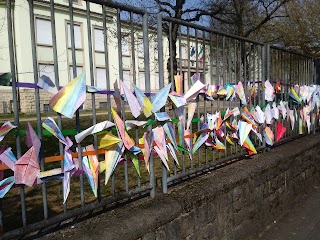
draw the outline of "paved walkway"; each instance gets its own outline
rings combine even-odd
[[[295,240],[320,240],[320,186],[315,186],[314,191],[307,196],[305,200],[304,200],[291,211],[283,216],[270,226],[262,235],[258,240],[288,240],[286,239]]]

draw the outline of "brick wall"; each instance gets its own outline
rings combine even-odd
[[[81,239],[154,239],[255,239],[265,228],[300,201],[320,180],[320,134],[307,136],[275,148],[268,152],[248,159],[242,160],[171,188],[168,194],[157,193],[154,199],[147,198],[116,209],[79,223],[72,228],[65,229],[47,236],[50,239],[59,239],[63,237],[69,237]]]

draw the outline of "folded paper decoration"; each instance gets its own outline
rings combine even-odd
[[[265,139],[267,145],[268,144],[270,146],[272,146],[274,141],[274,135],[272,130],[268,127],[267,126],[264,130],[263,134]]]
[[[178,148],[175,135],[173,128],[170,123],[168,123],[168,122],[164,124],[163,127],[164,130],[168,139],[169,139],[175,149],[178,150]]]
[[[241,102],[243,105],[247,105],[246,98],[243,86],[241,81],[239,81],[237,86],[236,87],[236,93],[241,101]]]
[[[39,77],[38,81],[37,86],[48,92],[52,94],[56,94],[58,91],[57,87],[55,85],[49,77],[45,75],[41,75],[43,76]]]
[[[177,94],[182,95],[183,93],[183,87],[182,82],[183,78],[182,80],[182,75],[176,75],[174,76],[175,84],[175,92],[176,90]]]
[[[83,73],[74,79],[61,89],[51,98],[49,103],[51,108],[55,111],[71,119],[76,111],[84,102],[86,98],[86,80],[85,73]]]
[[[7,133],[13,129],[17,127],[13,125],[12,125],[10,121],[6,121],[0,128],[0,141],[2,141]]]
[[[15,171],[15,162],[17,162],[17,160],[15,156],[12,152],[12,149],[10,147],[5,150],[5,151],[0,154],[0,160],[5,164],[13,171]]]
[[[100,134],[98,136],[98,145],[99,149],[103,148],[107,148],[115,144],[120,142],[121,140],[121,139],[108,132],[104,132],[106,133]]]
[[[186,129],[189,129],[191,125],[192,120],[194,115],[197,104],[195,103],[189,103],[188,106],[188,115]]]
[[[283,136],[286,130],[286,128],[281,124],[283,123],[279,122],[277,123],[276,132],[276,141],[279,141]]]
[[[42,124],[43,128],[44,128],[48,131],[59,140],[62,144],[67,145],[67,142],[65,138],[57,125],[54,120],[50,117],[48,117]]]
[[[135,144],[133,140],[134,139],[131,139],[124,127],[124,124],[122,120],[114,110],[112,107],[111,109],[114,120],[115,121],[118,133],[120,135],[124,145],[126,149],[130,150]]]
[[[273,118],[277,120],[279,119],[279,109],[277,107],[275,102],[273,102],[271,111],[272,115]]]
[[[116,144],[112,148],[105,151],[105,158],[104,165],[101,170],[101,166],[100,168],[100,172],[103,172],[105,169],[105,184],[106,186],[113,172],[120,160],[122,154],[124,150],[124,147],[123,142],[120,142]]]
[[[134,89],[135,94],[138,101],[139,102],[145,116],[146,117],[148,118],[149,117],[152,115],[152,111],[154,108],[148,97],[139,89],[136,85],[132,84]]]
[[[96,198],[97,196],[98,181],[99,167],[99,163],[98,159],[96,155],[87,155],[89,156],[84,156],[82,160],[83,168],[83,169],[88,180],[91,188]],[[87,152],[88,151],[93,151],[94,149],[93,145],[90,145],[85,148]]]
[[[198,137],[194,145],[193,144],[192,153],[193,155],[201,146],[203,144],[206,142],[209,136],[209,134],[208,133],[204,133],[199,136]]]
[[[230,101],[232,101],[234,97],[235,91],[235,90],[234,86],[230,85],[231,84],[226,84],[225,88],[227,93],[225,100],[226,98],[227,102],[230,98]]]
[[[35,151],[35,147],[33,145],[15,164],[14,177],[16,185],[17,184],[24,184],[30,187],[32,186],[37,178],[39,171],[40,173],[40,168],[38,160],[38,156],[39,152]]]
[[[274,91],[274,89],[269,80],[268,79],[265,83],[265,100],[271,102],[273,101],[275,96]]]
[[[263,111],[261,110],[260,106],[256,106],[255,111],[255,118],[258,123],[263,124],[265,121],[265,115]]]
[[[79,143],[86,137],[91,134],[95,134],[100,132],[111,127],[115,126],[115,124],[109,121],[105,121],[96,124],[90,127],[85,130],[84,130],[76,135],[75,134],[75,139],[77,143]]]
[[[131,129],[135,128],[136,127],[145,127],[145,125],[149,122],[145,121],[130,120],[126,120],[125,122],[125,126],[128,131]]]
[[[186,93],[184,96],[185,101],[187,102],[194,99],[198,96],[199,92],[207,86],[205,85],[199,80],[197,80],[195,84],[191,86],[191,87]]]
[[[177,95],[172,92],[169,95],[169,97],[174,104],[177,108],[184,106],[186,103],[186,101],[184,97],[182,96]]]
[[[273,118],[272,116],[271,109],[269,104],[266,105],[268,106],[266,106],[264,114],[265,114],[266,124],[271,124]]]
[[[253,155],[258,153],[257,152],[249,137],[247,137],[244,142],[243,145],[243,147],[245,147],[249,155]]]
[[[11,79],[12,77],[11,73],[4,73],[0,72],[0,86],[10,86]]]
[[[132,115],[136,118],[140,115],[141,107],[137,99],[134,95],[122,81],[120,81],[121,87],[123,91],[130,108]]]
[[[13,176],[6,178],[1,181],[0,182],[0,198],[3,198],[5,195],[11,188],[14,184],[14,176]]]
[[[301,99],[297,93],[294,88],[290,88],[289,92],[289,96],[291,97],[294,102],[299,104],[301,103]]]
[[[165,121],[170,120],[170,117],[167,112],[157,112],[159,113],[155,113],[155,118],[159,121]]]
[[[165,106],[167,100],[171,87],[172,84],[171,83],[169,84],[159,91],[156,95],[152,97],[151,102],[153,106],[153,108],[152,112],[154,113],[158,111]]]
[[[239,121],[238,124],[238,129],[240,141],[240,142],[241,147],[247,138],[249,134],[252,129],[252,124],[248,124],[247,122]]]

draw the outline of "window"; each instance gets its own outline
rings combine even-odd
[[[158,48],[156,47],[155,46],[154,51],[155,60],[158,60]]]
[[[144,39],[140,38],[138,40],[138,56],[139,58],[143,58],[144,56],[144,51],[143,40]]]
[[[130,89],[131,89],[131,81],[132,83],[131,78],[130,71],[128,70],[124,70],[123,73],[123,81],[126,86]]]
[[[154,85],[151,86],[153,90],[159,90],[159,73],[155,73],[154,77],[154,81],[152,81],[152,84]]]
[[[139,72],[138,77],[137,85],[143,92],[145,89],[145,72]]]
[[[123,37],[122,40],[122,47],[121,45],[122,49],[122,55],[128,56],[130,55],[129,46],[129,38],[127,37]]]
[[[73,80],[73,79],[81,74],[83,70],[83,67],[81,66],[77,66],[76,69],[77,76],[74,77],[73,72],[73,67],[71,66],[70,65],[69,72],[70,79],[69,79],[70,81]]]
[[[53,112],[53,111],[50,106],[49,104],[43,104],[43,112]]]
[[[104,35],[103,30],[94,28],[94,43],[95,51],[102,51],[103,53],[104,49]]]
[[[106,79],[106,69],[104,68],[96,68],[96,87],[103,89],[106,89],[107,88]]]
[[[108,103],[106,102],[99,102],[99,108],[102,109],[107,109],[108,105]]]
[[[187,47],[185,45],[181,45],[181,58],[184,59],[188,59],[187,51]]]
[[[77,24],[74,24],[74,34],[75,48],[78,49],[82,49],[82,39],[81,30],[81,26]],[[71,48],[71,32],[70,25],[68,22],[67,26],[67,30],[68,44],[68,48]]]
[[[39,64],[39,77],[42,77],[40,76],[45,75],[51,79],[54,84],[55,82],[55,78],[54,65],[52,64]]]
[[[52,46],[52,34],[51,25],[51,21],[49,20],[44,19],[36,18],[36,40],[37,44],[40,44]]]

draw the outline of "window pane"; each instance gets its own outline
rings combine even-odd
[[[131,78],[130,71],[126,70],[124,70],[123,73],[123,81],[126,86],[130,89],[131,89],[131,81],[132,83]]]
[[[152,90],[159,90],[159,73],[155,73],[153,80],[151,83],[151,86]]]
[[[145,89],[145,73],[143,72],[139,72],[137,85],[140,89],[144,91]]]
[[[82,42],[81,33],[81,29],[80,25],[78,25],[74,24],[74,34],[75,44],[75,48],[82,48]],[[71,36],[70,25],[68,22],[67,26],[68,34],[68,48],[71,48]]]
[[[52,44],[52,34],[51,25],[51,21],[43,19],[36,18],[36,38],[37,44],[53,45]]]
[[[186,46],[182,45],[181,47],[181,51],[182,59],[188,59],[187,53],[187,49]]]
[[[100,29],[94,29],[94,38],[95,50],[98,51],[104,51],[104,34],[102,30]]]
[[[123,37],[122,42],[122,47],[121,45],[122,49],[122,55],[128,56],[130,55],[129,48],[129,38],[127,37]]]
[[[143,43],[143,39],[139,38],[138,41],[138,57],[143,58],[144,56],[144,50]]]
[[[103,89],[106,89],[107,88],[106,79],[106,72],[105,68],[96,68],[96,87]]]
[[[69,79],[70,81],[74,79],[75,78],[73,74],[73,67],[71,66],[70,65],[69,72],[70,79]],[[82,73],[83,69],[83,67],[81,66],[77,66],[76,69],[77,76],[78,76]]]
[[[48,65],[44,64],[39,64],[39,77],[42,77],[40,76],[45,75],[51,79],[54,84],[55,82],[55,76],[54,69],[54,65],[46,64]]]

